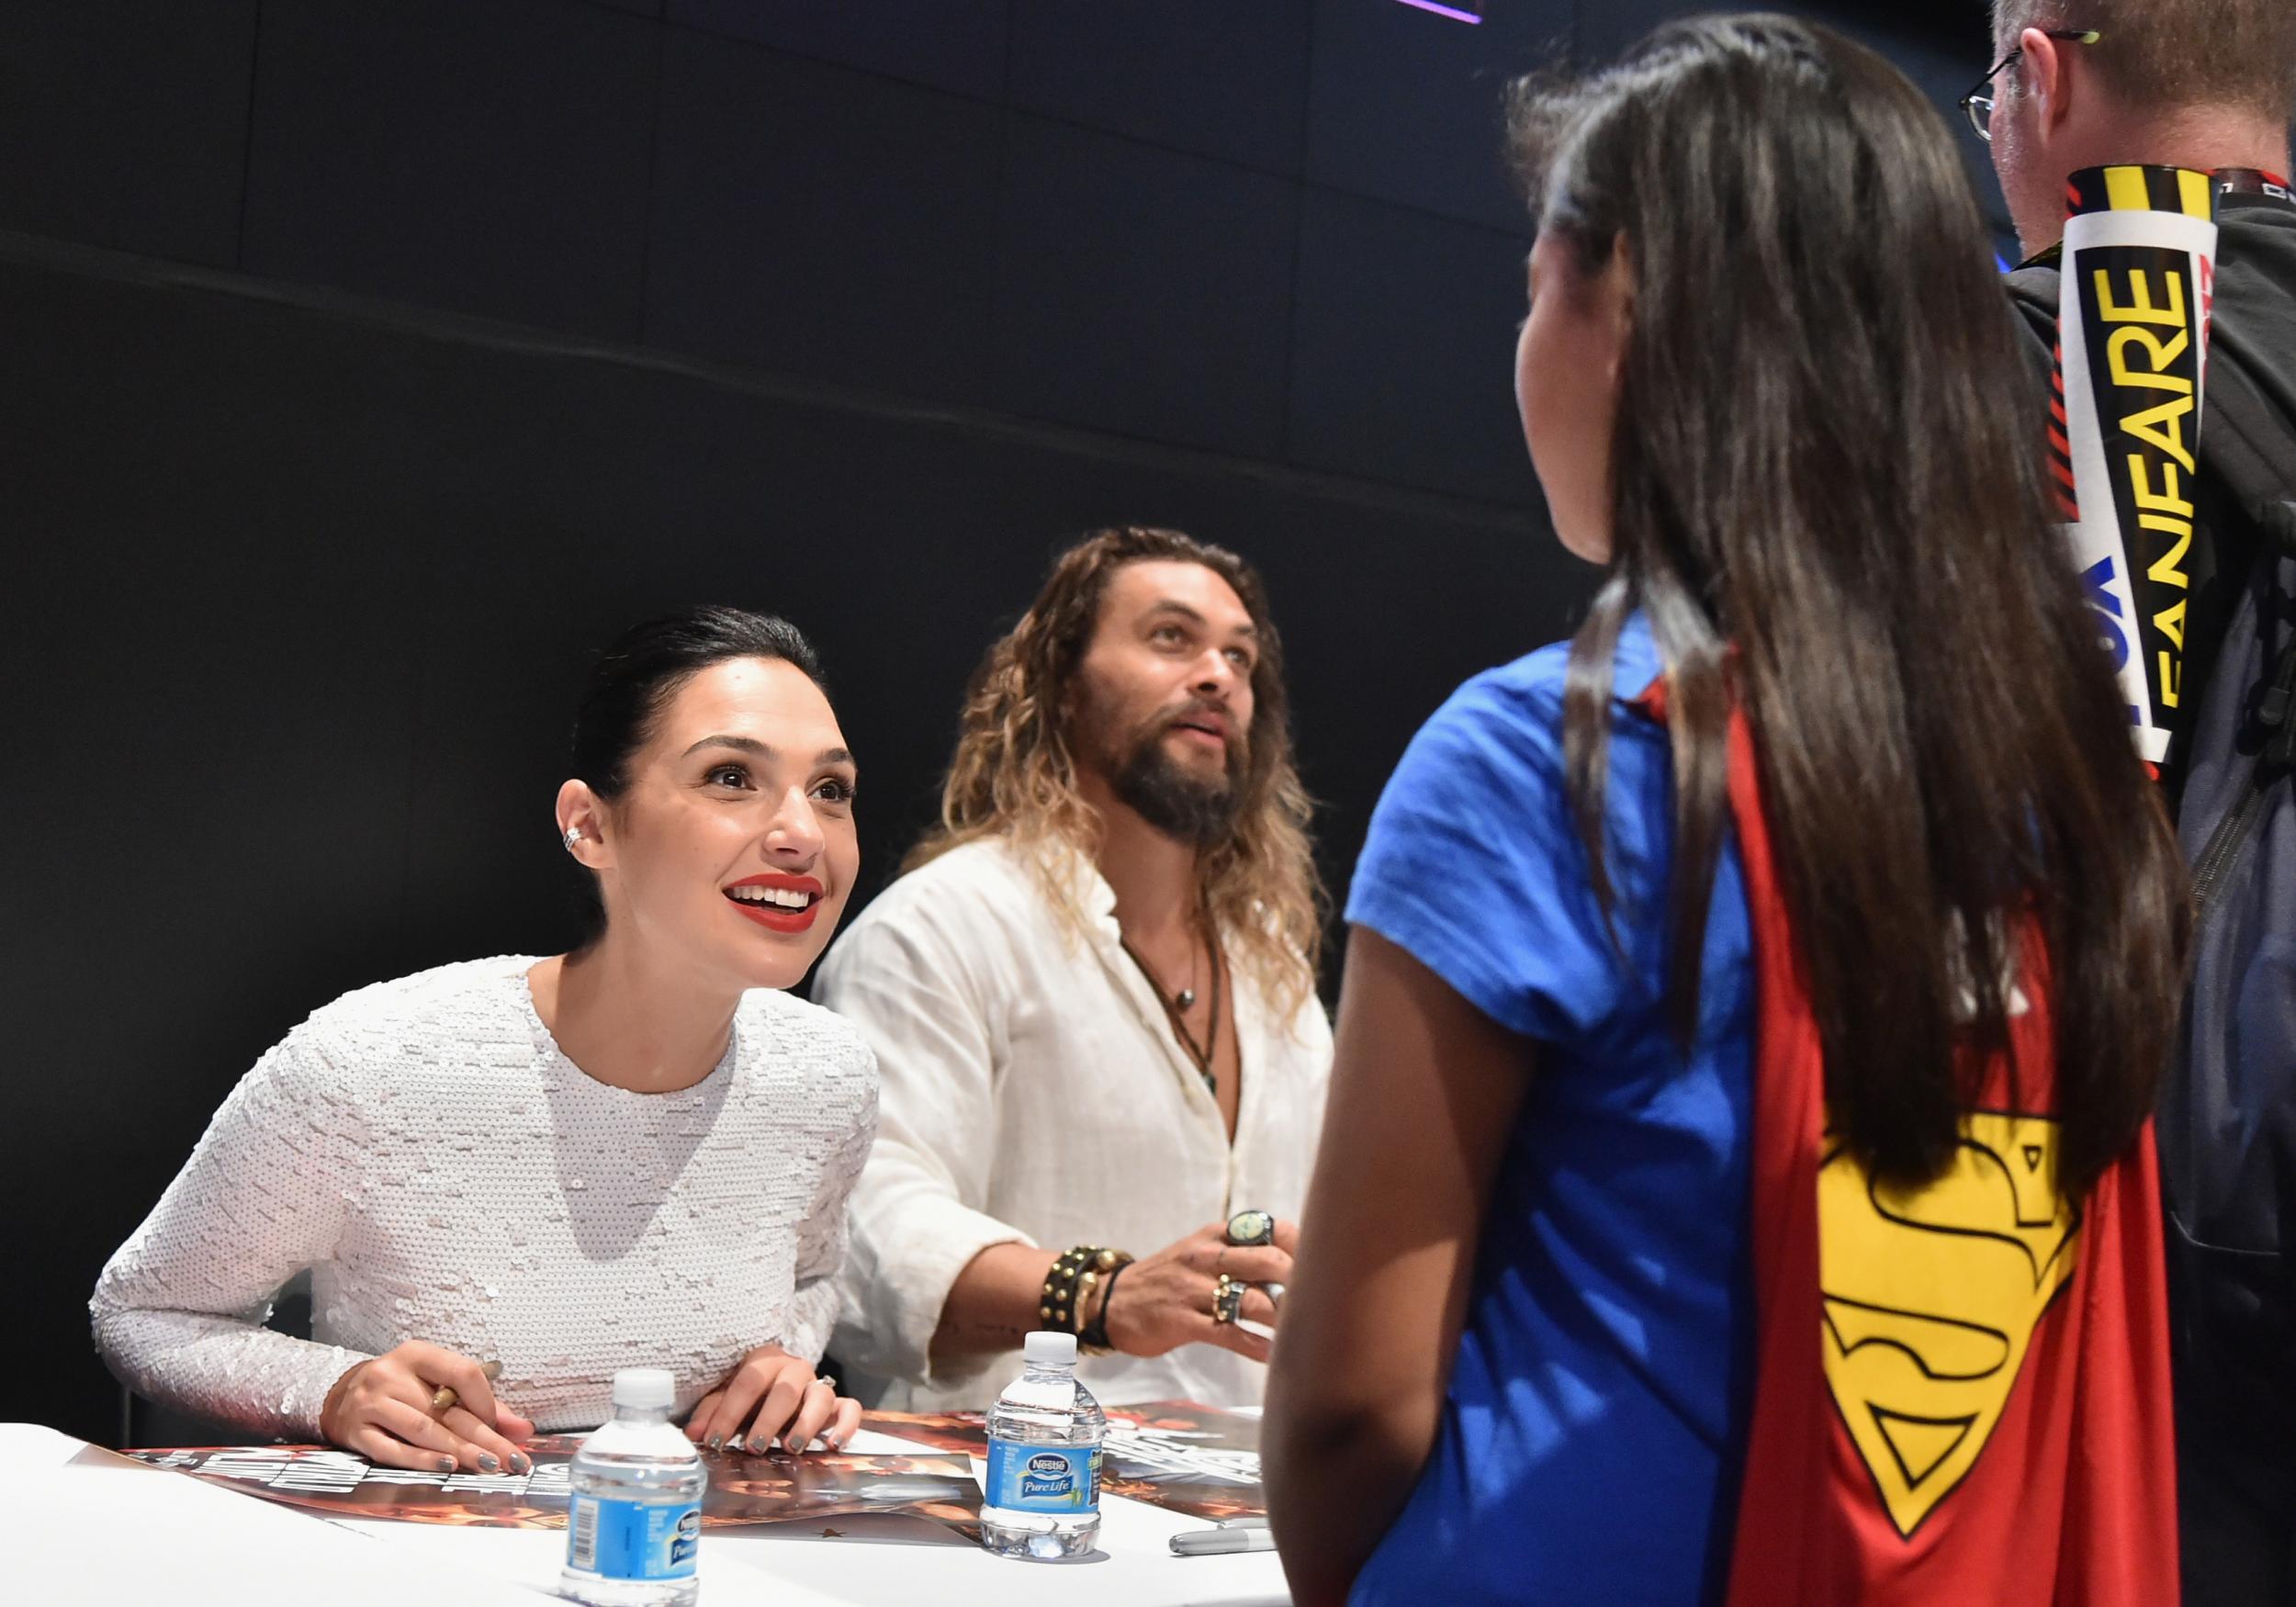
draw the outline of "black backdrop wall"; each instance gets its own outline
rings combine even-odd
[[[786,612],[821,642],[864,770],[865,884],[878,886],[929,812],[963,676],[1065,535],[1104,522],[1169,523],[1242,548],[1266,570],[1293,662],[1299,736],[1337,890],[1380,781],[1416,724],[1463,675],[1565,633],[1591,577],[1551,545],[1513,420],[1507,360],[1528,232],[1495,157],[1497,86],[1565,47],[1608,51],[1673,6],[1495,0],[1474,28],[1382,0],[18,0],[0,13],[0,729],[9,867],[0,917],[1,1177],[13,1324],[33,1358],[0,1374],[0,1414],[108,1438],[117,1395],[88,1349],[83,1303],[104,1258],[149,1207],[234,1078],[299,1016],[352,985],[463,956],[561,947],[573,891],[547,815],[585,651],[650,610],[713,598]],[[1919,27],[1863,26],[1946,101],[1984,66],[1982,5]]]

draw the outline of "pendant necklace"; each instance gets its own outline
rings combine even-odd
[[[1167,995],[1154,970],[1120,933],[1120,945],[1149,983],[1177,1039],[1195,1065],[1209,1092],[1218,1095],[1214,1061],[1219,1038],[1224,987],[1224,962],[1216,946],[1206,937],[1212,970],[1210,1019],[1206,1039],[1199,1043],[1188,1028],[1184,1016],[1196,1003],[1196,953],[1191,944],[1189,985],[1180,990],[1176,995]]]

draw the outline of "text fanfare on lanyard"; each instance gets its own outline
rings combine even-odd
[[[2064,237],[2051,450],[2054,487],[2102,642],[2116,666],[2140,754],[2155,765],[2166,759],[2188,702],[2183,670],[2196,536],[2194,492],[2217,242],[2216,184],[2209,174],[2178,168],[2123,165],[2081,170],[2068,181],[2068,219]]]

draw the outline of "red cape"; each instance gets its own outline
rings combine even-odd
[[[1827,1134],[1822,1051],[1769,839],[1750,728],[1734,710],[1728,735],[1728,789],[1749,903],[1758,986],[1751,1207],[1758,1331],[1757,1379],[1731,1568],[1730,1605],[1994,1603],[2160,1607],[2178,1599],[2172,1408],[2159,1181],[2150,1127],[2076,1208],[2055,1194],[2054,1067],[2045,951],[2030,938],[2012,1006],[2019,1108],[2011,1109],[2006,1064],[1989,1067],[1989,1096],[1967,1116],[1959,1159],[1942,1179],[1909,1196],[1877,1189]],[[1663,719],[1662,688],[1645,699]]]

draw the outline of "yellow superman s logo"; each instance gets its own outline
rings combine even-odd
[[[1899,1533],[1908,1536],[1975,1465],[2007,1403],[2038,1321],[2077,1263],[2079,1221],[2054,1186],[2058,1124],[2048,1118],[1979,1112],[1967,1116],[1954,1164],[1941,1178],[1910,1196],[1876,1189],[1856,1161],[1839,1150],[1826,1157],[1818,1177],[1825,1370],[1832,1397]]]

